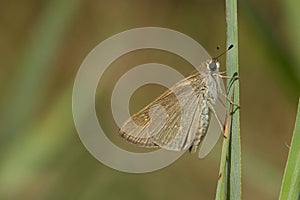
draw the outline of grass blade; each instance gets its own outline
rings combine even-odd
[[[287,162],[285,170],[281,189],[280,196],[280,200],[290,200],[299,199],[300,197],[300,98],[299,101],[297,114],[294,131]]]
[[[216,199],[220,200],[227,199],[241,199],[241,156],[240,133],[240,118],[239,109],[237,109],[233,106],[231,112],[233,112],[230,121],[229,134],[227,139],[224,139],[223,143],[221,160],[219,178],[217,189]],[[226,61],[227,73],[228,76],[232,76],[238,72],[238,46],[237,11],[237,0],[226,0],[226,11],[227,33],[227,46],[233,44],[234,48],[228,53]],[[236,104],[240,104],[239,99],[239,83],[237,79],[232,88],[231,94],[233,94],[233,100]],[[230,88],[230,84],[232,83],[232,80],[227,80],[227,88]]]

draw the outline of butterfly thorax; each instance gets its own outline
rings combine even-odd
[[[208,99],[212,102],[211,103],[215,104],[216,99],[217,101],[218,93],[218,83],[216,79],[217,78],[211,75],[208,75],[206,81],[206,86],[208,91],[207,98]]]

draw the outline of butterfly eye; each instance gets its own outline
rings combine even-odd
[[[216,62],[212,61],[209,65],[209,69],[212,71],[216,71],[217,67],[217,66]]]

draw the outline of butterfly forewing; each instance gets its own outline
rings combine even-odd
[[[179,82],[169,90],[168,90],[155,100],[130,118],[122,127],[120,131],[120,135],[127,140],[135,144],[146,147],[161,147],[165,149],[178,151],[187,149],[189,147],[193,140],[197,131],[199,123],[199,102],[201,99],[200,87],[203,85],[201,73],[200,75],[197,71],[196,73]]]

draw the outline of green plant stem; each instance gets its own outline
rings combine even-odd
[[[241,199],[241,156],[240,133],[240,117],[239,110],[235,106],[231,106],[231,110],[232,114],[230,119],[229,134],[227,138],[223,142],[222,153],[221,158],[219,178],[217,189],[216,199],[220,200],[227,199]],[[237,0],[226,0],[226,11],[227,33],[227,46],[233,44],[234,48],[230,50],[227,55],[226,63],[227,71],[227,76],[233,76],[236,72],[238,75],[238,39],[237,16]],[[231,86],[232,80],[227,80],[227,89],[232,89],[227,93],[232,95],[232,99],[236,104],[240,105],[239,96],[239,80],[235,81]]]

